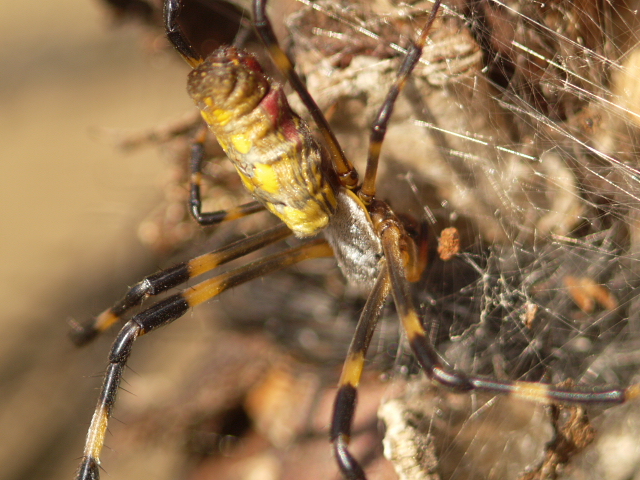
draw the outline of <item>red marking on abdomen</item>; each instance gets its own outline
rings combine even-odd
[[[260,104],[266,114],[273,124],[276,130],[281,131],[287,141],[301,141],[301,134],[294,119],[295,115],[292,110],[281,87],[273,84],[271,89],[263,99]]]

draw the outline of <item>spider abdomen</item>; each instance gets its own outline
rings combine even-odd
[[[313,236],[326,226],[336,207],[335,191],[322,171],[322,151],[303,120],[291,110],[281,86],[270,81],[252,55],[227,46],[214,52],[189,75],[188,90],[204,119],[238,172],[246,188],[269,210],[276,215],[299,237]]]

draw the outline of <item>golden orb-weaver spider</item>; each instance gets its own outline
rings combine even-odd
[[[324,148],[317,144],[305,123],[290,109],[281,87],[268,79],[253,56],[230,46],[220,49],[203,59],[196,53],[176,22],[181,5],[180,0],[165,0],[165,24],[168,38],[193,68],[189,78],[189,91],[205,119],[256,201],[226,212],[202,213],[200,197],[201,170],[205,130],[197,137],[193,148],[191,210],[198,223],[209,226],[267,209],[280,218],[284,224],[145,278],[131,289],[120,302],[74,332],[75,341],[81,345],[111,326],[145,298],[167,291],[223,264],[293,235],[303,239],[323,234],[322,238],[304,240],[302,244],[194,285],[133,316],[120,331],[111,350],[107,372],[86,441],[84,455],[77,479],[99,479],[99,457],[122,375],[136,338],[181,317],[191,308],[232,287],[309,258],[335,256],[347,280],[372,289],[355,332],[339,384],[332,421],[331,436],[338,465],[346,479],[366,479],[365,473],[349,451],[349,438],[365,356],[385,300],[391,293],[414,354],[428,377],[457,392],[476,390],[515,395],[540,402],[619,403],[639,395],[639,386],[595,392],[583,392],[531,382],[511,382],[468,376],[441,363],[413,306],[409,283],[418,279],[425,265],[420,241],[407,233],[407,228],[386,203],[376,199],[376,172],[383,139],[396,99],[419,59],[441,2],[436,0],[429,18],[417,40],[410,47],[372,127],[366,171],[362,184],[355,170],[342,151],[327,122],[278,43],[266,15],[266,0],[254,0],[254,25],[279,69],[283,72],[311,114],[324,140]]]

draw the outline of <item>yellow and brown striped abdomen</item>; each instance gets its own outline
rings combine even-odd
[[[271,82],[263,72],[256,59],[249,54],[227,46],[214,52],[189,75],[188,91],[199,108],[204,119],[241,176],[243,182],[257,200],[278,217],[299,237],[313,236],[326,226],[336,207],[336,201],[333,189],[322,173],[321,165],[322,159],[321,150],[311,135],[307,126],[291,109],[280,85]]]

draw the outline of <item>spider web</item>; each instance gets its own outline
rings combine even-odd
[[[391,203],[395,211],[406,212],[430,224],[434,239],[445,226],[459,229],[463,250],[453,261],[434,260],[423,283],[416,287],[424,322],[444,359],[461,371],[500,378],[558,383],[571,379],[578,386],[627,385],[637,380],[638,355],[634,353],[638,340],[637,206],[640,196],[636,154],[639,119],[637,111],[637,21],[630,5],[617,2],[487,2],[447,2],[409,85],[400,97],[383,149],[380,196]],[[410,380],[404,397],[393,399],[396,417],[410,417],[434,452],[436,468],[419,467],[420,461],[395,460],[397,469],[411,478],[629,478],[637,474],[638,447],[619,449],[637,435],[638,422],[632,406],[587,412],[597,430],[594,443],[570,450],[567,459],[546,464],[545,445],[553,436],[553,426],[544,408],[512,400],[478,396],[465,400],[427,388],[418,380]],[[321,108],[328,113],[350,158],[366,159],[368,128],[393,78],[408,38],[413,38],[424,23],[431,2],[303,2],[303,7],[288,20],[290,50]],[[398,359],[399,371],[414,371]],[[395,424],[382,414],[391,433]]]

